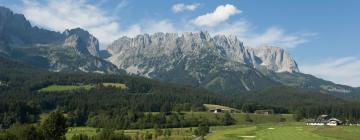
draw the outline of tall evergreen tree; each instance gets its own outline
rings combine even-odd
[[[46,140],[56,140],[65,139],[64,137],[66,132],[67,132],[66,118],[63,115],[58,109],[57,111],[50,113],[48,118],[42,123],[42,130],[44,134]]]

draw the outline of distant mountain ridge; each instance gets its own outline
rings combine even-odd
[[[125,70],[129,73],[171,82],[203,87],[216,92],[228,94],[237,93],[260,89],[264,88],[268,86],[285,85],[320,90],[327,92],[333,92],[348,93],[353,91],[354,89],[348,86],[338,85],[328,81],[322,80],[310,75],[302,74],[299,70],[296,61],[284,49],[277,47],[264,46],[257,48],[246,47],[234,36],[217,35],[212,38],[207,31],[202,31],[198,33],[184,33],[180,35],[175,33],[155,33],[151,35],[147,34],[139,35],[133,38],[123,37],[113,42],[107,49],[110,55],[107,59],[121,69]]]
[[[20,60],[33,65],[51,70],[52,71],[82,71],[87,72],[110,73],[117,73],[120,71],[112,64],[100,58],[99,43],[97,39],[88,32],[79,28],[68,30],[66,30],[62,33],[52,31],[32,26],[28,20],[21,14],[15,14],[10,9],[0,6],[0,55],[10,58]]]

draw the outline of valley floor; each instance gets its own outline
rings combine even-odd
[[[272,124],[250,125],[243,125],[224,127],[216,127],[212,129],[212,133],[208,135],[206,139],[209,140],[248,140],[252,139],[261,140],[358,140],[360,137],[360,127],[358,126],[307,126],[302,123],[280,123],[276,124]]]
[[[272,140],[358,140],[360,137],[360,126],[307,126],[302,123],[287,122],[289,123],[271,123],[265,124],[243,125],[223,126],[219,126],[211,127],[211,133],[204,138],[207,140]],[[191,132],[194,128],[171,128],[172,134],[170,137],[160,136],[155,139],[161,140],[172,140],[201,139],[193,136]],[[84,127],[74,127],[69,129],[68,133],[66,135],[67,138],[70,139],[72,135],[81,133],[90,136],[97,135],[96,128]],[[154,133],[154,129],[145,129],[143,130],[125,130],[124,133],[134,138],[136,137],[140,137],[146,133]],[[115,132],[121,132],[119,130]]]

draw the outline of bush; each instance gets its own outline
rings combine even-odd
[[[200,124],[198,128],[194,130],[194,135],[199,136],[203,137],[202,138],[207,135],[210,131],[210,130],[209,126],[204,124]]]
[[[76,134],[72,136],[71,139],[72,140],[89,140],[90,139],[87,135],[83,134],[76,135]]]
[[[115,130],[109,129],[104,129],[99,133],[101,134],[96,135],[94,139],[97,140],[131,140],[131,137],[124,134],[124,132],[119,133],[115,134],[114,131]]]
[[[224,125],[231,125],[235,123],[235,119],[233,118],[232,117],[229,112],[226,112],[224,116],[224,117],[223,121]]]
[[[280,118],[280,122],[286,122],[287,121],[286,118],[282,117]]]
[[[246,114],[245,119],[246,122],[252,122],[254,121],[250,118],[249,114]]]

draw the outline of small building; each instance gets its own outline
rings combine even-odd
[[[336,118],[331,118],[327,115],[321,115],[316,119],[310,119],[306,121],[307,126],[308,125],[319,126],[329,125],[327,126],[336,126],[342,124],[342,121]]]
[[[209,112],[216,113],[222,113],[226,112],[233,113],[237,111],[232,109],[226,108],[217,108],[215,109],[210,109]]]
[[[237,109],[225,106],[212,104],[204,104],[204,107],[208,109],[207,110],[208,112],[217,113],[223,113],[227,112],[230,113],[241,112]]]
[[[211,111],[209,112],[216,113],[220,113],[224,111],[221,109],[212,109],[208,111]]]
[[[268,110],[257,110],[253,113],[258,114],[269,115],[274,114],[274,110],[270,109],[266,109]]]
[[[342,124],[342,121],[336,118],[330,118],[327,123],[327,125],[332,126],[336,126]]]

